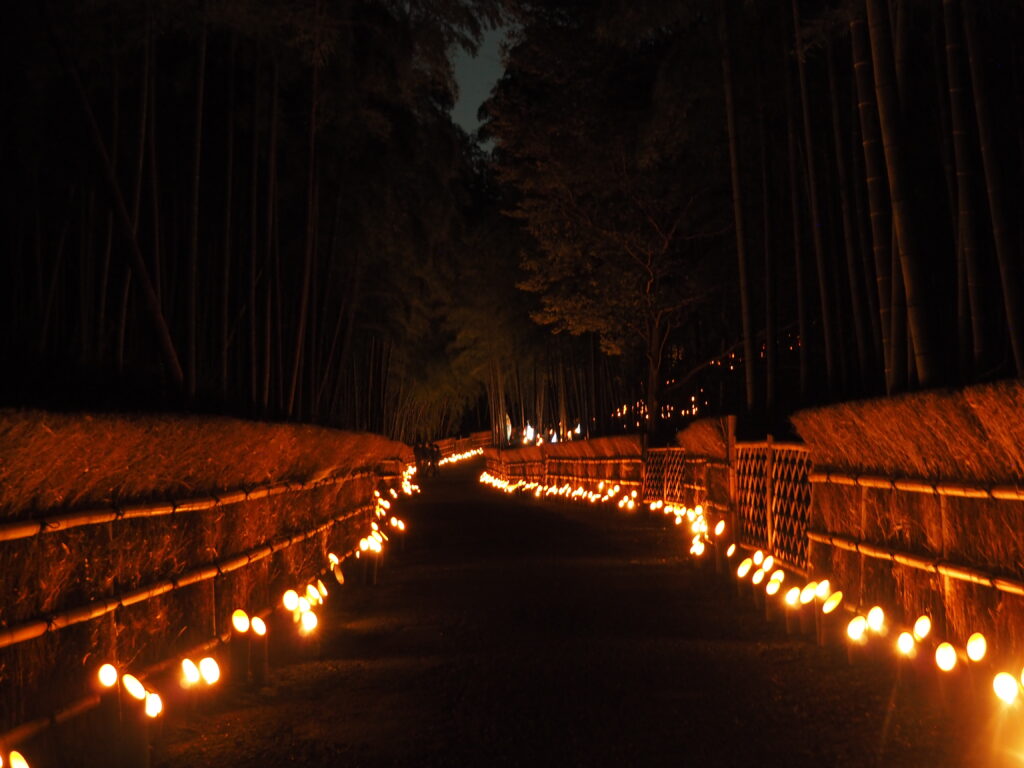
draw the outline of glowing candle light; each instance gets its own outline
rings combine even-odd
[[[913,651],[915,647],[915,641],[913,635],[908,632],[902,632],[897,639],[897,648],[900,653],[905,656],[909,656]]]
[[[754,585],[759,585],[765,578],[766,573],[763,569],[759,568],[754,573],[752,577],[752,581]]]
[[[252,630],[256,635],[261,637],[266,635],[267,631],[267,626],[263,619],[255,615],[251,620],[251,626]]]
[[[820,600],[824,600],[828,598],[831,593],[831,586],[829,580],[826,579],[819,582],[815,591],[815,596]]]
[[[306,600],[312,605],[318,604],[322,601],[322,597],[317,588],[314,585],[310,584],[306,586],[305,595]]]
[[[134,676],[130,674],[124,674],[121,679],[123,688],[134,698],[140,701],[144,700],[146,695],[146,690],[142,683]]]
[[[833,612],[840,604],[843,598],[843,591],[835,591],[825,601],[822,607],[822,612],[827,615]]]
[[[858,615],[849,621],[847,628],[847,634],[850,639],[856,642],[860,642],[864,638],[867,628],[867,621],[865,617]]]
[[[983,634],[979,632],[974,632],[968,639],[966,646],[966,652],[969,659],[974,662],[979,662],[984,658],[987,652],[987,641]]]
[[[767,572],[771,572],[773,568],[775,560],[773,556],[766,556],[761,564],[761,568]]]
[[[219,665],[216,660],[211,657],[205,657],[199,661],[198,667],[201,677],[207,685],[214,685],[220,678],[220,670]]]
[[[881,607],[876,605],[870,609],[867,615],[867,620],[868,626],[873,632],[880,633],[884,626],[885,616],[884,611]]]
[[[331,568],[333,568],[340,563],[340,558],[336,554],[332,552],[333,553],[328,553],[328,561]],[[394,518],[391,519],[394,520]]]
[[[720,536],[724,533],[726,526],[725,520],[719,520],[714,529],[714,534],[716,537]]]
[[[182,687],[190,687],[198,683],[202,677],[199,668],[191,659],[186,658],[181,661],[181,669],[182,673],[181,682]]]
[[[311,611],[307,611],[301,614],[301,631],[306,634],[313,632],[317,626],[318,622],[316,614]]]
[[[311,604],[308,599],[304,597],[299,597],[296,610],[301,613],[305,613],[311,611]]]
[[[289,611],[294,611],[298,607],[299,597],[295,590],[289,589],[283,594],[282,602],[285,609]]]
[[[919,642],[924,639],[929,635],[932,625],[931,618],[926,615],[921,615],[915,622],[913,629],[914,638]]]
[[[948,672],[955,668],[957,661],[957,654],[955,649],[949,642],[943,642],[935,649],[935,661],[938,668],[943,671]]]
[[[250,620],[246,612],[241,609],[236,609],[233,613],[231,619],[233,628],[240,634],[248,631],[250,627]]]
[[[766,586],[766,592],[769,596],[773,596],[778,593],[781,587],[780,581],[776,580],[770,579]]]
[[[737,570],[737,576],[740,578],[744,578],[750,571],[753,565],[753,562],[751,558],[745,558],[740,564]]]
[[[795,607],[799,601],[801,593],[801,588],[794,586],[787,593],[785,597],[785,601],[789,607]]]
[[[1012,704],[1017,698],[1019,693],[1019,689],[1017,681],[1011,674],[1004,672],[999,672],[993,679],[993,689],[997,697],[1007,704]]]
[[[145,699],[145,705],[144,709],[147,716],[151,718],[155,718],[160,715],[163,710],[163,706],[161,698],[156,692],[147,692]]]
[[[318,579],[317,578],[316,587],[322,598],[328,596],[328,591],[325,585],[322,580]]]
[[[774,582],[777,582],[781,585],[785,578],[785,572],[781,569],[776,569],[771,573],[770,580]]]
[[[802,589],[799,596],[799,600],[802,605],[805,605],[809,603],[814,599],[816,590],[818,585],[816,581],[811,581]]]
[[[97,674],[99,682],[103,687],[108,688],[112,687],[116,684],[118,676],[117,670],[112,664],[106,663],[100,667]]]
[[[15,750],[10,752],[9,759],[10,768],[29,768],[29,764],[22,754],[19,751]]]
[[[764,560],[765,555],[761,550],[757,550],[752,557],[754,565],[761,566]]]

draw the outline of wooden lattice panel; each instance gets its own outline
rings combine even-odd
[[[809,474],[811,467],[810,452],[800,447],[774,448],[773,463],[773,490],[774,542],[776,551],[785,561],[802,568],[807,567],[808,546],[807,533],[810,510],[810,489]]]
[[[736,450],[736,488],[737,492],[736,507],[739,518],[740,539],[742,543],[761,548],[768,548],[767,481],[768,447],[763,445],[749,446],[738,444]]]
[[[673,449],[650,449],[647,455],[647,461],[644,469],[643,488],[641,498],[644,503],[650,503],[664,498],[664,471],[667,455]]]

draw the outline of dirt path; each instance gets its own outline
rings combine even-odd
[[[169,766],[464,766],[575,765],[770,766],[963,765],[977,750],[930,699],[895,683],[892,668],[875,662],[850,667],[840,652],[788,637],[724,584],[702,575],[686,558],[679,534],[660,519],[589,507],[541,505],[478,488],[475,468],[452,468],[405,508],[411,529],[407,551],[390,555],[378,587],[347,586],[333,594],[322,620],[321,646],[302,659],[274,669],[272,688],[225,697],[211,712],[167,724],[158,764]]]

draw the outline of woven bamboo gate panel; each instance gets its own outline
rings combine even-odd
[[[739,519],[739,534],[741,543],[761,548],[769,548],[767,503],[768,491],[768,446],[764,444],[745,445],[736,444],[736,508]]]
[[[669,453],[672,449],[652,449],[648,451],[644,474],[641,498],[643,503],[648,503],[664,499],[664,480],[665,466]]]
[[[809,481],[811,458],[809,451],[801,446],[773,446],[773,490],[774,546],[777,555],[790,564],[804,569],[808,563],[808,544],[807,533],[810,516],[811,485]]]
[[[796,444],[775,444],[767,443],[736,444],[736,474],[737,496],[736,503],[740,525],[740,539],[742,543],[769,550],[778,558],[798,568],[806,568],[808,551],[807,536],[810,506],[810,488],[809,475],[811,467],[810,453],[804,446]]]

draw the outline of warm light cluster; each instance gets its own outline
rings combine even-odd
[[[560,486],[549,485],[534,481],[519,480],[512,482],[499,478],[486,471],[480,475],[479,482],[509,494],[520,492],[532,494],[535,498],[548,497],[560,497],[567,500],[586,502],[593,504],[602,503],[615,503],[618,508],[629,511],[635,510],[638,503],[638,492],[634,490],[625,491],[619,484],[600,480],[595,489],[588,489],[582,486],[576,486],[566,483]]]
[[[417,468],[415,464],[411,464],[406,466],[401,475],[401,488],[403,493],[410,496],[415,493],[419,493],[421,489],[418,485],[413,482],[413,478],[417,472]],[[397,498],[397,492],[391,491],[394,498]],[[380,492],[374,492],[379,495]]]
[[[481,455],[483,452],[483,448],[477,448],[465,452],[453,454],[443,458],[438,462],[439,466],[447,464],[457,463]]]
[[[132,699],[142,702],[145,714],[151,718],[156,718],[163,712],[162,700],[158,693],[149,689],[135,676],[129,673],[120,673],[112,663],[105,663],[98,668],[97,679],[101,688],[112,689],[120,682],[121,689]],[[14,765],[13,759],[9,765]]]
[[[667,503],[663,500],[657,500],[649,503],[649,509],[653,512],[662,511],[665,516],[672,515],[675,526],[682,526],[686,523],[691,543],[689,553],[694,556],[700,557],[705,553],[707,546],[713,543],[714,539],[725,534],[726,526],[725,519],[719,519],[712,527],[709,521],[703,505],[699,504],[691,508],[682,505]]]

